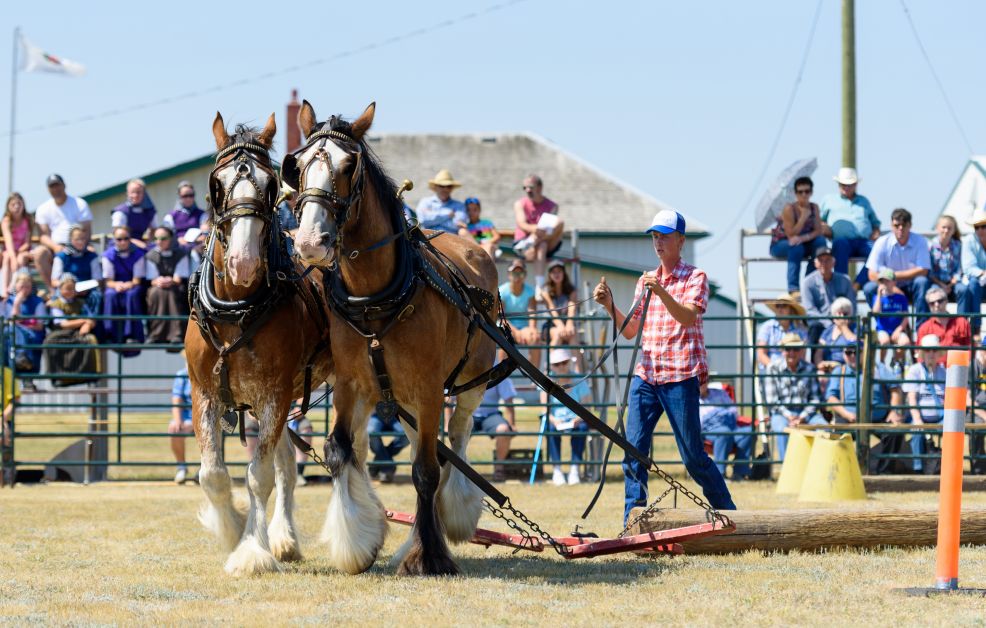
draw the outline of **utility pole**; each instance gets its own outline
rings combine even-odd
[[[12,69],[11,72],[11,94],[10,117],[9,153],[8,170],[8,195],[13,192],[15,136],[16,110],[17,75],[18,71],[17,61],[20,36],[19,27],[15,27],[13,35]]]
[[[842,0],[842,128],[843,134],[842,157],[841,167],[856,167],[856,92],[854,0]]]

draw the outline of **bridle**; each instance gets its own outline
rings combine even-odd
[[[216,165],[209,175],[210,196],[214,214],[213,238],[218,238],[224,248],[224,262],[229,253],[228,243],[223,228],[225,224],[242,217],[254,217],[264,222],[264,231],[269,230],[275,211],[278,178],[270,164],[269,150],[261,144],[250,142],[238,142],[223,149],[216,155]],[[233,191],[238,183],[245,180],[250,183],[257,192],[257,197],[242,196],[232,197]],[[230,167],[235,168],[235,175],[225,187],[217,174]],[[267,190],[262,189],[254,174],[254,168],[262,170],[268,175]],[[262,232],[261,241],[265,240]]]
[[[281,169],[282,179],[300,190],[296,201],[294,213],[300,223],[303,204],[310,202],[320,205],[327,211],[334,221],[334,233],[327,233],[331,238],[326,247],[335,248],[339,257],[343,251],[343,228],[349,220],[351,207],[356,206],[356,217],[358,221],[360,202],[362,198],[364,181],[363,150],[360,143],[345,133],[333,130],[321,130],[309,137],[305,146],[285,157]],[[339,140],[356,147],[354,153],[356,161],[355,169],[350,182],[350,194],[341,197],[336,190],[336,169],[330,154],[325,148],[330,139]],[[316,162],[324,163],[329,171],[330,190],[325,190],[318,187],[306,187],[305,179],[309,168]],[[317,148],[307,160],[299,163],[296,158],[309,150],[317,142]]]

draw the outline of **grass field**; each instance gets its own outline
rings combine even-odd
[[[433,625],[700,625],[718,624],[815,625],[985,625],[986,600],[979,598],[908,598],[893,590],[898,587],[927,585],[933,581],[934,550],[833,551],[819,554],[704,556],[648,559],[625,555],[567,562],[550,553],[512,555],[508,548],[454,547],[463,576],[445,579],[398,579],[387,561],[405,537],[406,528],[393,526],[378,563],[362,576],[342,576],[328,565],[315,542],[331,487],[313,484],[298,489],[298,518],[306,560],[288,566],[286,573],[239,580],[222,573],[223,556],[194,519],[204,495],[196,485],[177,486],[164,482],[121,482],[87,486],[60,484],[25,486],[0,491],[0,621],[7,624],[48,623],[68,624],[213,623],[219,620],[246,625],[278,625],[299,623]],[[557,535],[570,533],[593,486],[559,487],[510,482],[503,486],[518,506]],[[776,496],[770,483],[740,483],[732,487],[739,506],[750,509],[804,507],[793,500]],[[607,536],[619,531],[622,490],[616,482],[607,489],[587,528]],[[960,578],[964,586],[986,586],[986,548],[963,548]],[[871,494],[871,506],[935,504],[934,493]],[[378,487],[387,507],[411,511],[415,499],[409,483]],[[986,505],[986,493],[969,493],[965,502]],[[481,525],[502,530],[487,515]]]

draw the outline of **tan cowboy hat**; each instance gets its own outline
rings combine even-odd
[[[796,316],[806,316],[806,311],[802,304],[789,293],[781,293],[778,298],[765,303],[777,315],[777,305],[783,305],[791,307],[793,309]]]
[[[455,179],[449,170],[443,169],[437,173],[433,179],[429,180],[429,187],[433,188],[439,186],[449,186],[455,188],[463,185]]]
[[[976,226],[982,224],[986,224],[986,211],[982,208],[976,208],[971,215],[965,222],[972,226]]]

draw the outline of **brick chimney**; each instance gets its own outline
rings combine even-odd
[[[298,114],[300,110],[300,103],[298,100],[298,89],[293,89],[291,95],[291,101],[287,104],[286,111],[287,137],[286,135],[286,149],[285,154],[292,152],[301,146],[301,133],[297,123]]]

